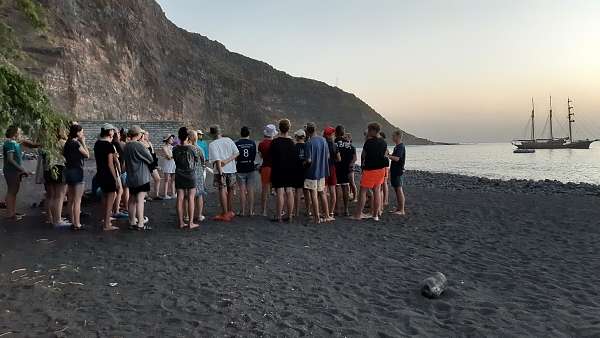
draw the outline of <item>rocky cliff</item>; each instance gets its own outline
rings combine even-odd
[[[41,81],[57,109],[81,120],[172,120],[189,122],[204,127],[218,122],[230,133],[236,132],[241,125],[248,125],[258,132],[264,124],[287,116],[297,128],[311,120],[322,126],[329,124],[343,124],[357,136],[369,121],[379,121],[388,132],[395,128],[380,115],[357,97],[319,81],[293,77],[266,64],[229,51],[221,44],[201,35],[185,31],[168,20],[160,6],[153,0],[37,0],[43,10],[47,27],[41,32],[28,25],[22,11],[17,10],[18,0],[1,0],[0,5],[0,20],[12,28],[22,52],[20,59],[14,62],[18,67]],[[406,141],[413,144],[425,144],[430,142],[407,134]]]

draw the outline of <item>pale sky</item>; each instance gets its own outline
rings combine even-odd
[[[405,1],[397,0],[238,0],[158,0],[168,17],[179,26],[223,43],[228,49],[265,62],[292,75],[317,79],[355,94],[396,125],[419,136],[439,141],[478,142],[506,141],[524,137],[532,96],[536,101],[540,134],[546,118],[548,95],[553,96],[555,114],[559,120],[555,130],[561,131],[566,123],[566,99],[569,95],[575,100],[576,130],[580,138],[600,137],[600,0],[553,1],[549,0],[472,0]]]

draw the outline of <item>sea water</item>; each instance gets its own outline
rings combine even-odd
[[[406,169],[457,174],[508,180],[508,179],[557,180],[565,183],[570,182],[578,183],[582,182],[596,184],[600,184],[600,142],[594,142],[589,150],[570,149],[538,150],[531,154],[513,154],[514,147],[509,143],[419,146],[406,146],[407,152]],[[358,151],[360,157],[360,147]]]

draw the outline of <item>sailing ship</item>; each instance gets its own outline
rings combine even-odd
[[[536,139],[535,130],[535,105],[532,97],[531,126],[531,139],[525,140],[513,140],[511,143],[519,149],[589,149],[591,144],[597,140],[573,140],[573,134],[574,112],[573,101],[568,97],[568,123],[569,135],[568,137],[554,138],[553,121],[552,98],[550,97],[549,122],[550,139]]]

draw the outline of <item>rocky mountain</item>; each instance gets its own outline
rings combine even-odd
[[[360,135],[369,121],[379,121],[389,133],[394,127],[371,107],[354,95],[318,81],[291,76],[264,63],[229,51],[221,44],[201,35],[185,31],[169,21],[160,6],[153,0],[29,0],[41,5],[46,28],[42,31],[34,29],[17,7],[22,0],[0,0],[0,21],[11,27],[22,52],[20,58],[14,62],[20,69],[41,81],[56,108],[80,120],[105,120],[184,121],[202,127],[219,122],[230,133],[236,133],[242,125],[248,125],[258,133],[264,124],[286,116],[298,127],[309,121],[315,121],[319,126],[343,124],[356,135]],[[406,134],[406,143],[426,145],[430,141]]]

